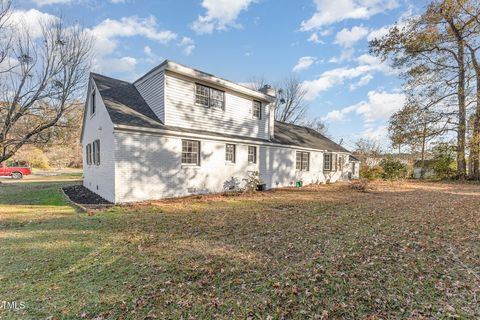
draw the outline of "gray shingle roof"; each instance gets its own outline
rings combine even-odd
[[[236,138],[246,138],[241,136],[221,134],[222,133],[167,126],[162,123],[145,101],[133,84],[98,74],[92,72],[91,76],[95,83],[98,89],[113,123],[119,125],[124,125],[156,129],[166,129],[189,133],[206,134],[217,136]],[[350,152],[316,131],[308,128],[283,122],[275,121],[274,132],[274,139],[270,140],[260,139],[249,139],[265,142],[271,142],[285,145],[340,152]]]

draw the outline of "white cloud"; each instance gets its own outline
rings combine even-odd
[[[29,35],[34,39],[38,38],[42,36],[42,24],[57,20],[58,20],[58,17],[35,9],[28,10],[14,10],[11,15],[9,21],[13,26],[21,28],[29,32]]]
[[[143,51],[147,57],[148,58],[144,59],[145,62],[152,65],[157,64],[161,61],[165,59],[164,58],[155,54],[153,51],[150,46],[145,46]]]
[[[90,30],[95,38],[96,48],[96,53],[103,55],[113,52],[117,48],[118,42],[118,38],[125,37],[142,36],[155,41],[165,44],[177,38],[177,34],[169,30],[159,30],[155,17],[151,16],[147,18],[141,18],[134,16],[130,17],[124,17],[119,20],[107,19],[103,21],[92,29]]]
[[[95,68],[96,72],[109,73],[121,73],[125,75],[130,79],[134,79],[135,70],[138,60],[135,58],[128,56],[118,58],[104,58],[96,63]]]
[[[349,48],[353,46],[354,44],[368,35],[369,31],[368,29],[362,26],[355,26],[350,29],[350,30],[345,28],[340,31],[336,34],[336,37],[334,43],[339,45],[345,48]]]
[[[357,89],[366,85],[373,79],[373,75],[369,74],[365,75],[366,76],[361,77],[359,81],[355,83],[350,85],[350,90],[352,91]]]
[[[179,46],[183,48],[182,51],[184,54],[188,56],[192,54],[193,50],[195,49],[195,45],[194,40],[188,37],[183,37],[179,44]]]
[[[370,126],[368,126],[361,134],[362,137],[378,141],[380,142],[386,139],[388,135],[388,130],[387,126],[383,125],[381,125],[376,127]]]
[[[336,121],[340,121],[344,120],[346,115],[353,112],[361,116],[366,123],[368,127],[372,127],[371,123],[378,121],[384,121],[390,118],[393,114],[404,106],[406,99],[404,93],[392,92],[388,92],[381,90],[368,91],[367,100],[344,108],[340,110],[334,110],[329,112],[322,120]]]
[[[299,59],[297,63],[293,68],[293,71],[296,72],[308,69],[310,66],[316,62],[316,58],[314,57],[308,56],[304,56]]]
[[[312,33],[308,39],[307,41],[312,42],[318,44],[324,44],[326,43],[322,40],[320,38],[317,33]]]
[[[330,111],[326,116],[321,119],[324,121],[336,122],[343,121],[345,118],[345,114],[338,110],[332,110],[334,111]]]
[[[301,23],[301,31],[309,31],[322,28],[329,25],[348,19],[367,19],[372,16],[385,11],[398,7],[397,0],[327,0],[314,0],[316,11],[311,18]]]
[[[256,1],[252,0],[202,0],[202,6],[207,10],[206,15],[202,15],[198,16],[197,20],[192,23],[192,29],[199,34],[211,33],[215,30],[226,30],[230,27],[240,27],[236,20],[240,13],[248,9],[249,5]]]
[[[56,5],[61,4],[67,4],[73,1],[71,0],[33,0],[34,3],[38,6]]]
[[[110,3],[115,4],[121,4],[127,2],[124,0],[110,0]]]
[[[405,103],[406,99],[404,93],[395,93],[397,92],[390,93],[383,91],[374,91],[367,92],[368,100],[359,103],[346,108],[349,111],[354,111],[363,117],[365,121],[370,122],[378,120],[385,120],[389,119],[391,115],[402,108]]]
[[[360,65],[350,68],[345,67],[337,68],[323,72],[316,80],[307,80],[302,83],[307,92],[305,98],[308,100],[314,100],[320,93],[330,89],[334,86],[343,84],[346,80],[355,79],[360,77],[364,77],[375,72],[379,72],[387,74],[391,74],[392,70],[385,64],[381,62],[378,58],[365,54],[356,59]]]

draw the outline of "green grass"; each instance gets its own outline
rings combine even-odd
[[[1,319],[45,318],[66,319],[91,318],[118,319],[171,318],[175,319],[246,318],[389,318],[479,318],[480,274],[480,191],[478,186],[430,183],[380,184],[373,193],[359,193],[343,185],[284,190],[237,197],[209,196],[115,207],[89,215],[77,211],[63,200],[58,187],[73,180],[1,184],[0,189],[0,300],[25,302],[27,308],[18,311],[0,310]]]

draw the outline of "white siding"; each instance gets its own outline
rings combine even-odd
[[[226,134],[239,135],[265,139],[269,139],[269,127],[270,109],[264,101],[262,104],[262,120],[254,118],[252,112],[253,98],[248,97],[232,91],[225,90],[225,110],[217,108],[210,108],[195,104],[195,81],[186,77],[169,72],[167,72],[165,78],[165,124],[173,126],[189,128],[214,132],[222,132]],[[217,88],[224,91],[222,87]]]
[[[85,114],[85,119],[82,143],[83,157],[83,173],[84,177],[83,184],[85,187],[98,194],[107,200],[113,202],[115,201],[115,174],[114,170],[115,166],[114,155],[113,125],[99,93],[97,89],[96,94],[96,112],[92,116],[90,113],[90,91],[87,100],[87,111]],[[86,155],[86,145],[93,142],[96,138],[100,140],[100,166],[93,164],[87,166]]]
[[[248,164],[248,144],[229,142],[236,144],[236,162],[232,164],[225,161],[225,142],[196,139],[192,137],[187,139],[200,141],[201,158],[199,167],[194,167],[181,164],[181,138],[138,133],[116,131],[115,136],[116,180],[116,202],[127,202],[183,196],[193,194],[215,192],[221,192],[233,184],[243,185],[249,171],[259,171],[262,181],[267,184],[267,188],[290,186],[294,185],[296,181],[302,180],[304,185],[324,182],[325,178],[322,172],[323,164],[323,157],[321,152],[310,152],[310,171],[300,172],[295,169],[295,153],[298,149],[290,148],[263,146],[257,146],[257,164]],[[332,176],[332,183],[342,175],[338,173]]]
[[[165,123],[164,94],[164,71],[161,71],[153,76],[149,77],[145,80],[135,84],[135,86],[146,102],[162,122]]]

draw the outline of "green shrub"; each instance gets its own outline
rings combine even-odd
[[[378,180],[378,179],[382,178],[383,170],[382,168],[378,166],[370,167],[365,165],[360,168],[360,177],[366,179],[370,181]]]
[[[247,178],[243,179],[245,182],[245,186],[244,188],[245,192],[256,192],[257,190],[257,186],[262,183],[260,179],[259,173],[258,171],[248,172]]]
[[[446,179],[455,177],[456,173],[455,151],[455,147],[446,143],[440,143],[433,148],[434,157],[433,160],[433,168],[435,172],[436,177],[440,179]]]
[[[383,170],[382,178],[388,180],[396,180],[406,178],[407,172],[407,166],[391,156],[386,157],[388,158],[382,160],[380,164],[380,165]]]

